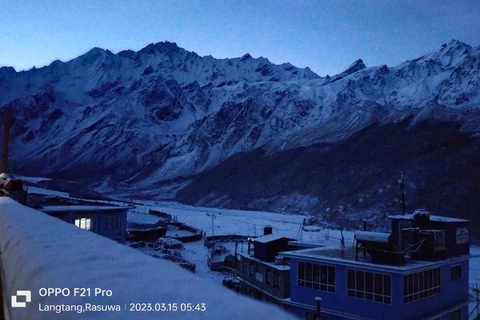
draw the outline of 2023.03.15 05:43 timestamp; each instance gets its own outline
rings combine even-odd
[[[206,311],[206,303],[130,303],[128,310],[132,312],[202,312]]]

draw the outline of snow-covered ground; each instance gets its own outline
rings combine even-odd
[[[306,216],[293,214],[286,214],[258,211],[249,211],[198,207],[183,205],[172,202],[145,202],[145,208],[153,208],[151,209],[162,211],[177,217],[178,221],[183,222],[187,224],[201,229],[206,232],[207,236],[235,234],[255,236],[262,235],[264,226],[273,226],[273,234],[309,242],[314,241],[320,244],[331,245],[337,244],[340,248],[340,239],[341,235],[339,230],[329,230],[321,229],[317,232],[300,232],[303,221]],[[346,244],[353,242],[353,232],[343,231]]]
[[[150,209],[162,211],[175,216],[178,221],[202,230],[206,232],[207,236],[216,235],[226,235],[233,234],[251,236],[259,236],[263,234],[263,228],[268,225],[273,227],[273,234],[279,235],[298,240],[340,248],[341,234],[339,230],[330,230],[322,229],[317,232],[301,232],[301,227],[305,216],[256,211],[249,211],[194,207],[171,202],[162,202],[146,201],[144,206],[138,206],[137,211],[146,212]],[[207,265],[209,252],[202,241],[184,243],[184,249],[180,252],[185,259],[196,264],[196,273],[219,283],[227,274],[210,271]],[[346,245],[353,245],[353,232],[343,232]],[[238,252],[246,252],[247,248],[246,243],[240,243],[237,248]],[[234,253],[234,243],[221,243]],[[146,214],[143,221],[147,223],[154,216]],[[135,220],[141,223],[141,213],[135,213]],[[129,221],[132,219],[129,212]]]
[[[295,319],[279,308],[238,295],[219,284],[190,273],[167,261],[152,258],[135,250],[88,231],[83,230],[30,208],[21,205],[8,197],[0,197],[0,245],[3,289],[5,297],[20,295],[16,290],[30,290],[31,299],[19,297],[19,301],[28,301],[23,308],[11,308],[7,303],[8,319],[55,319],[251,319]],[[55,294],[47,294],[47,288],[67,289]],[[189,305],[198,306],[198,310],[186,311]],[[105,310],[107,305],[111,311],[89,311],[93,309],[98,310]]]

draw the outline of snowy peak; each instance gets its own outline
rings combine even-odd
[[[252,59],[252,56],[248,53],[247,53],[240,58],[240,62],[242,62]]]
[[[361,70],[366,68],[366,67],[362,59],[358,59],[350,65],[343,73],[350,74]]]
[[[156,54],[173,55],[179,52],[182,49],[174,42],[170,42],[166,41],[164,42],[159,42],[155,44],[150,44],[140,50],[138,53],[151,55]]]
[[[471,46],[465,43],[455,39],[453,39],[447,44],[443,44],[441,47],[441,49],[450,48],[452,48],[456,50],[462,50],[466,48],[471,48]]]
[[[412,61],[417,62],[433,62],[446,67],[457,66],[463,63],[467,59],[471,58],[473,53],[471,46],[460,41],[456,40],[451,40],[448,44],[444,44],[441,46],[439,51],[431,53]]]
[[[352,63],[346,70],[341,73],[334,76],[328,79],[330,83],[331,82],[334,82],[342,79],[358,71],[365,69],[366,67],[362,59],[358,59]]]

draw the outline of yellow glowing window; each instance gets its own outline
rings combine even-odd
[[[80,228],[86,230],[91,230],[91,219],[89,218],[78,218],[80,219],[75,219],[75,225]]]

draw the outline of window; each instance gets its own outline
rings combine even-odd
[[[454,310],[451,314],[451,319],[454,320],[462,320],[462,311],[461,309],[458,309]]]
[[[109,229],[118,229],[119,223],[119,216],[117,215],[111,215],[106,217],[107,221],[107,224],[106,228]]]
[[[271,270],[267,268],[266,271],[266,283],[267,285],[271,285],[272,283],[272,274]]]
[[[454,265],[456,266],[452,266],[451,271],[451,280],[454,281],[460,280],[462,277],[462,266],[460,265]]]
[[[388,275],[379,274],[370,272],[355,270],[347,270],[347,296],[381,303],[390,304],[391,302],[391,277]]]
[[[252,262],[250,262],[250,276],[252,276],[253,278],[255,271],[255,264],[252,260]]]
[[[440,267],[435,269],[431,269],[412,274],[406,275],[404,277],[404,303],[409,303],[435,295],[440,293]]]
[[[87,230],[91,230],[92,225],[91,220],[91,218],[77,218],[79,219],[75,219],[75,225],[80,228],[83,229]]]
[[[280,276],[278,272],[274,271],[273,274],[273,284],[276,288],[277,287],[281,288],[281,285]]]
[[[329,292],[335,292],[335,268],[331,266],[317,264],[313,263],[303,262],[298,262],[298,286]]]

